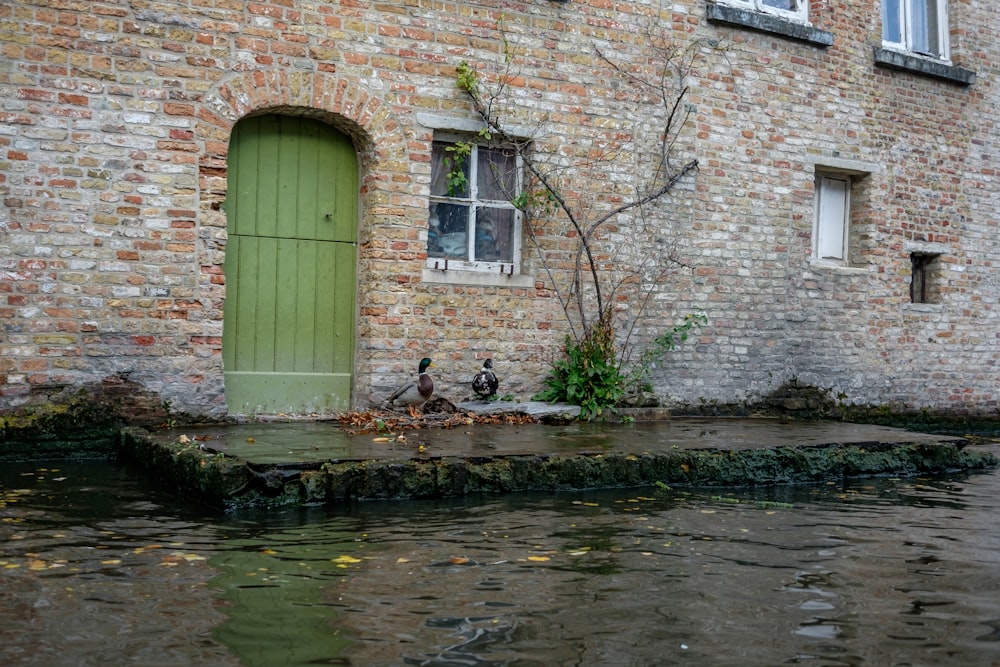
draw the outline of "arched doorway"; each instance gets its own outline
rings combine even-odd
[[[225,207],[229,234],[224,267],[226,281],[223,346],[226,400],[229,412],[242,414],[321,413],[347,409],[350,404],[354,351],[358,198],[359,187],[356,151],[350,139],[332,127],[312,118],[267,115],[242,119],[233,129],[228,156],[228,193]]]

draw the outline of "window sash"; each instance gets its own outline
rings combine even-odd
[[[449,181],[449,172],[456,171],[455,154],[446,149],[462,139],[434,140],[432,152],[432,176],[428,232],[427,261],[428,267],[514,273],[520,262],[521,213],[508,199],[520,192],[522,185],[522,167],[520,157],[513,151],[499,147],[472,146],[470,154],[459,161],[464,179]]]
[[[942,60],[949,60],[948,37],[947,0],[882,0],[883,46],[904,50],[909,52]]]
[[[814,256],[817,260],[831,262],[846,263],[848,256],[848,244],[851,179],[846,176],[816,175],[816,209],[814,231]]]

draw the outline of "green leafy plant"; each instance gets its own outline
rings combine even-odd
[[[460,196],[468,190],[468,179],[466,175],[465,165],[472,151],[473,144],[466,142],[459,142],[449,146],[445,150],[450,154],[445,158],[447,187],[449,196]]]
[[[581,419],[588,420],[601,416],[605,411],[614,411],[614,407],[625,393],[625,378],[618,367],[611,313],[609,309],[578,342],[568,335],[565,342],[565,358],[555,361],[549,376],[543,381],[547,388],[532,398],[550,402],[564,402],[581,407]]]

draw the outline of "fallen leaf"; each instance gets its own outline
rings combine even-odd
[[[542,562],[549,561],[551,557],[545,556],[530,556],[526,559],[529,561],[538,562]]]
[[[354,558],[350,556],[346,555],[342,555],[332,560],[332,562],[343,564],[354,564],[362,562],[361,559]]]

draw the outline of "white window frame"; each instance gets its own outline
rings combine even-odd
[[[881,0],[883,28],[882,43],[885,48],[950,63],[949,25],[948,18],[948,0]],[[922,48],[918,41],[921,37],[920,28],[929,24],[933,12],[937,27],[936,35],[938,48],[936,53],[927,48]],[[899,26],[899,35],[887,35],[888,26],[893,22]]]
[[[846,266],[849,264],[849,240],[851,209],[850,199],[852,178],[846,174],[817,172],[815,180],[815,210],[813,230],[813,257],[816,262]]]
[[[480,145],[475,142],[474,137],[458,134],[437,132],[434,137],[434,141],[452,143],[467,142],[472,144],[472,152],[468,157],[468,197],[454,197],[435,195],[430,196],[430,204],[447,203],[455,203],[470,206],[470,231],[467,238],[468,256],[474,257],[475,247],[475,217],[478,209],[483,207],[507,209],[514,211],[514,219],[512,235],[512,262],[484,261],[473,261],[450,258],[432,257],[428,254],[426,265],[428,269],[443,271],[454,270],[509,275],[520,274],[522,237],[522,212],[507,200],[478,200],[478,152]],[[523,162],[519,153],[515,158],[516,177],[516,189],[519,194],[523,189]]]
[[[808,10],[809,0],[784,0],[796,6],[791,10],[773,6],[766,4],[777,0],[718,0],[723,4],[750,10],[761,13],[772,14],[793,21],[801,23],[808,23]]]

